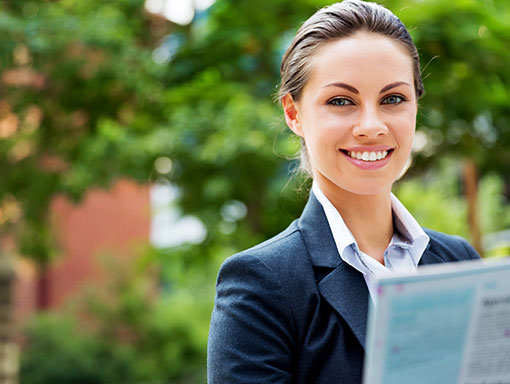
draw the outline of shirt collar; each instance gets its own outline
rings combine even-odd
[[[413,265],[417,266],[419,261],[429,242],[429,238],[419,224],[393,193],[391,196],[391,200],[394,224],[396,231],[388,247],[398,247],[408,249],[413,261]],[[346,248],[353,245],[357,248],[356,240],[346,225],[338,211],[320,189],[317,183],[313,180],[312,191],[317,199],[321,204],[324,211],[339,253],[342,259]]]
[[[414,264],[417,265],[430,240],[429,238],[417,221],[398,199],[392,192],[391,197],[392,209],[393,213],[394,225],[400,235],[399,237],[402,241],[397,243],[403,248],[408,248],[410,254],[413,259]]]
[[[325,213],[329,225],[338,250],[341,256],[342,256],[346,248],[353,244],[356,245],[356,240],[348,228],[337,210],[319,188],[318,184],[314,180],[312,186],[312,191],[317,199],[321,204]]]

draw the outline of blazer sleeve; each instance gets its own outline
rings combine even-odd
[[[263,261],[253,255],[244,254],[234,256],[226,260],[220,269],[217,282],[215,305],[212,314],[208,342],[207,375],[209,384],[242,383],[279,384],[292,383],[292,359],[293,341],[292,332],[293,326],[290,306],[281,283],[282,278],[278,271],[271,270]]]
[[[466,251],[466,255],[468,260],[475,259],[480,259],[480,255],[478,253],[475,249],[469,242],[462,238],[460,238],[461,242],[464,247]]]

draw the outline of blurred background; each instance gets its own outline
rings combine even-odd
[[[279,107],[274,101],[281,57],[299,25],[317,9],[334,1],[308,0],[3,0],[0,4],[0,381],[4,383],[43,384],[54,383],[204,383],[207,336],[217,270],[226,257],[278,233],[300,214],[311,183],[295,173],[299,144],[286,127]],[[409,28],[421,54],[426,93],[421,101],[411,166],[394,191],[423,226],[466,237],[486,258],[510,255],[510,3],[506,0],[380,0],[400,17]]]

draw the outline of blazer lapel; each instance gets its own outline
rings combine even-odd
[[[329,304],[343,317],[350,327],[363,348],[365,348],[365,340],[367,325],[368,301],[368,289],[362,274],[346,263],[344,261],[318,283],[318,288],[320,293]]]
[[[431,250],[431,243],[435,241],[429,233],[429,238],[430,240],[418,264],[421,265],[432,264],[448,262],[445,259]]]
[[[318,282],[318,289],[320,294],[339,314],[347,323],[362,346],[365,347],[369,293],[363,275],[342,260],[339,254],[322,207],[311,191],[308,202],[298,223],[314,267],[326,268],[330,270],[323,279]]]

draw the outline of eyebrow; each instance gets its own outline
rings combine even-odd
[[[324,86],[324,88],[333,86],[343,88],[348,90],[353,93],[358,94],[359,94],[359,91],[354,87],[348,84],[340,82],[335,82]],[[395,82],[387,85],[380,90],[380,93],[382,93],[399,86],[401,85],[405,85],[410,86],[410,84],[406,82],[402,81],[398,81],[400,82]]]
[[[380,92],[381,93],[385,92],[393,88],[397,87],[401,85],[405,85],[410,86],[410,84],[406,82],[402,81],[397,82],[393,83],[392,83],[382,88]]]
[[[332,83],[325,86],[324,87],[324,88],[333,86],[343,88],[348,90],[356,94],[359,94],[359,91],[354,87],[345,83],[339,82],[335,82],[337,83]]]

